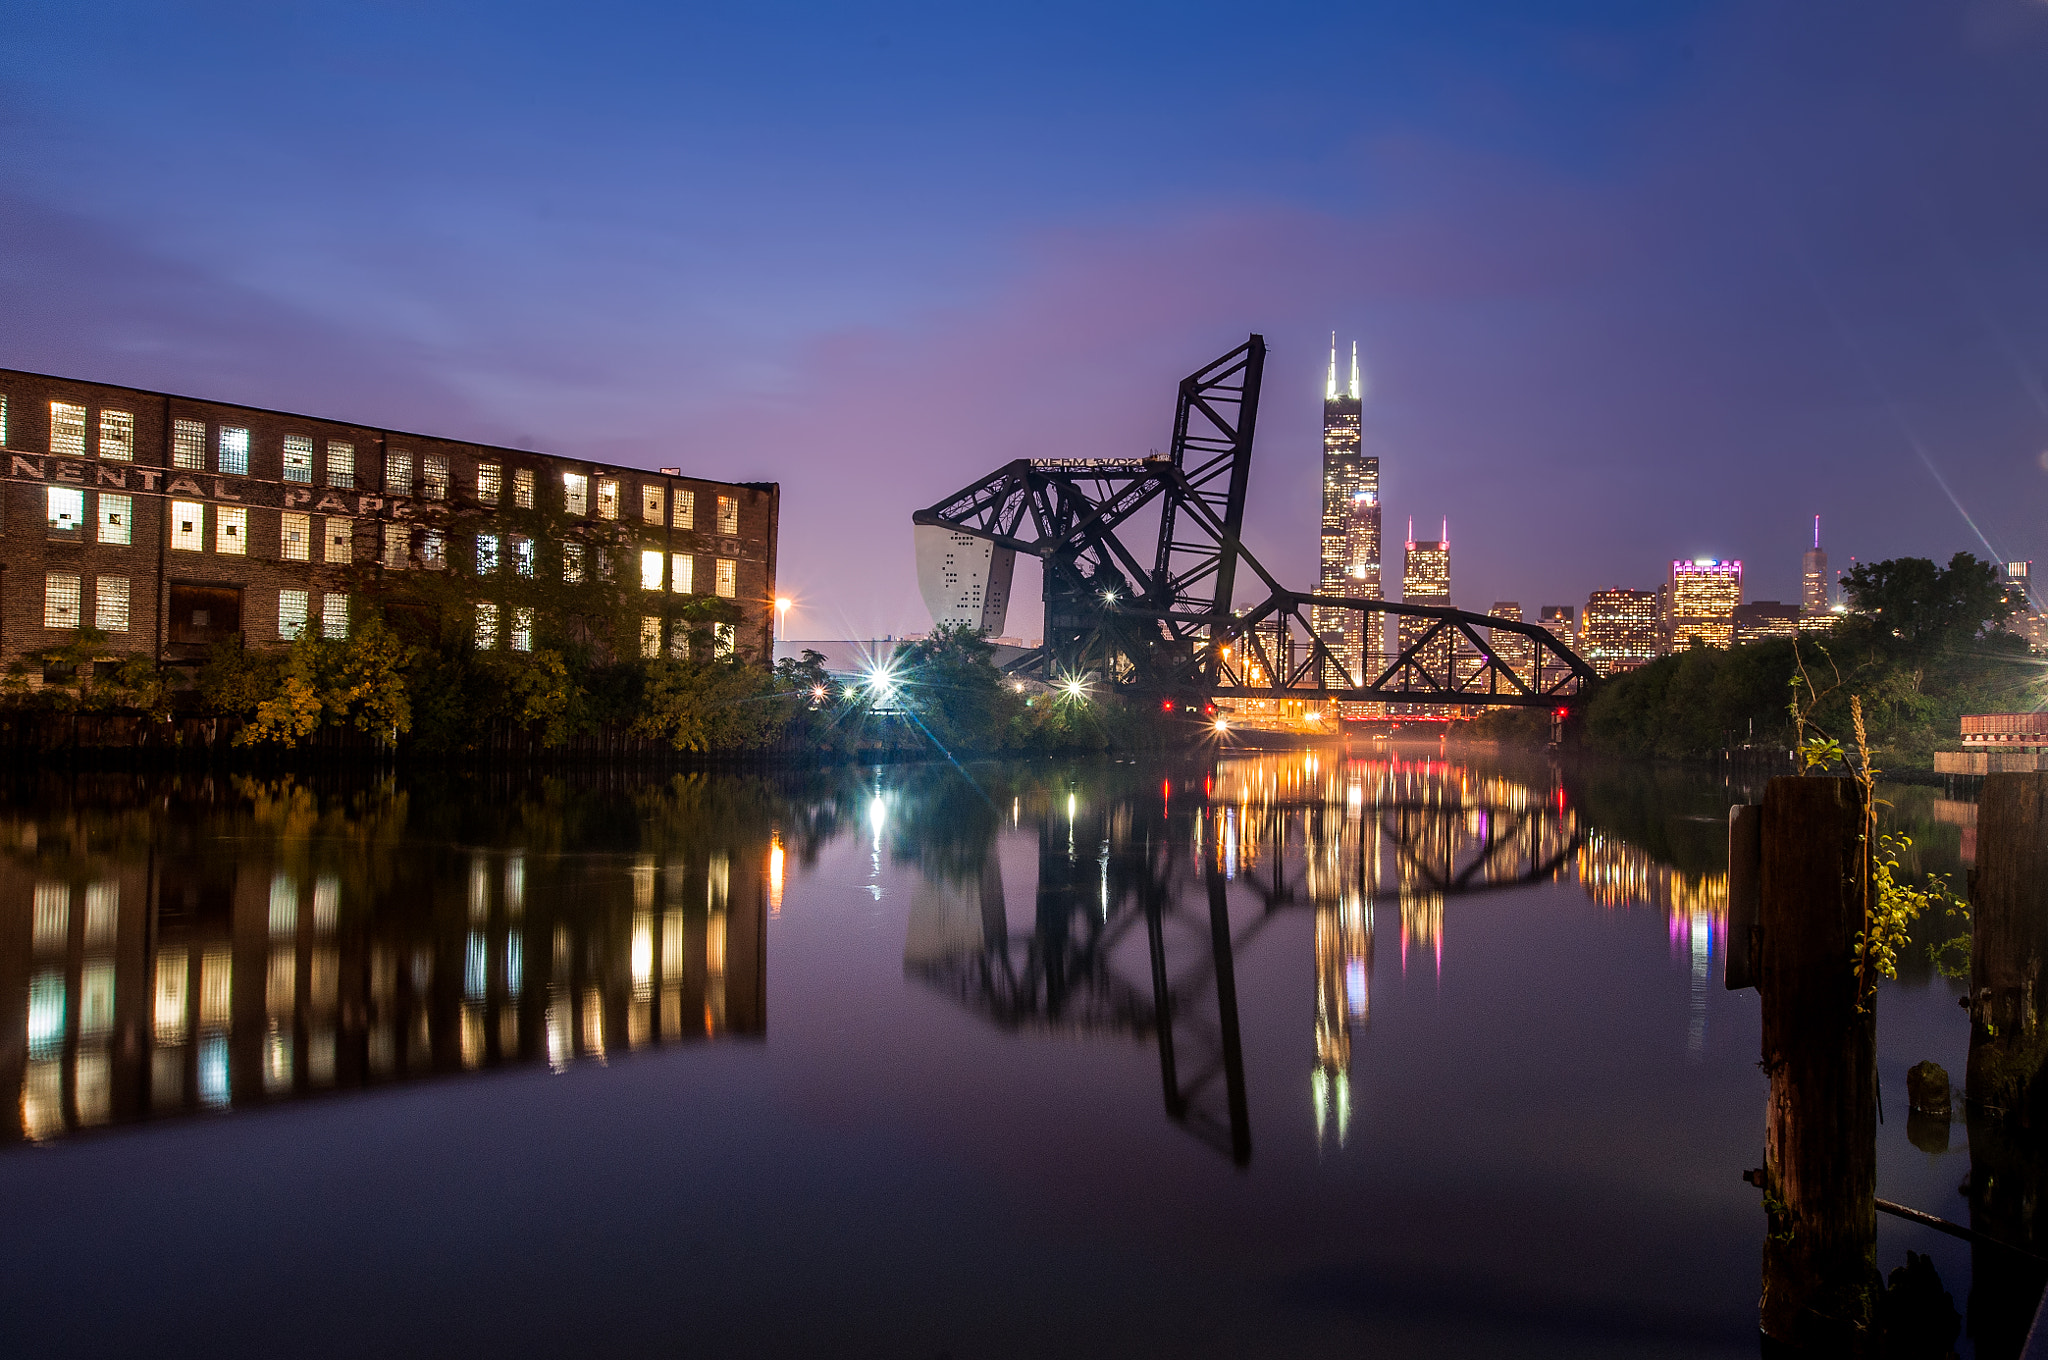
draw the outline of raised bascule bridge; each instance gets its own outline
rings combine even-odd
[[[1013,461],[912,517],[925,598],[971,596],[989,632],[999,632],[1016,553],[1040,558],[1043,573],[1044,641],[1006,665],[1010,674],[1050,684],[1086,680],[1175,709],[1231,700],[1288,700],[1401,706],[1395,712],[1507,706],[1548,708],[1562,718],[1597,677],[1580,657],[1542,626],[1455,609],[1297,591],[1285,587],[1241,542],[1265,352],[1263,337],[1253,334],[1244,344],[1181,381],[1170,451],[1137,458],[1032,458]],[[1371,675],[1353,671],[1310,620],[1341,620],[1343,636],[1384,636],[1386,616],[1412,619],[1389,663]],[[1504,633],[1520,636],[1511,648],[1497,643]]]

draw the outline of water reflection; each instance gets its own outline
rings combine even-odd
[[[19,1137],[37,1141],[112,1122],[259,1105],[319,1093],[519,1063],[569,1064],[662,1043],[765,1032],[765,914],[779,899],[784,850],[768,806],[736,806],[746,792],[697,779],[619,793],[544,787],[515,798],[420,806],[395,786],[327,795],[291,781],[232,780],[60,789],[0,816],[0,1001],[21,1024],[0,1026],[0,1080],[20,1092]]]

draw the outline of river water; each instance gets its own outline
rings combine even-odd
[[[1739,1173],[1760,1163],[1764,1096],[1756,993],[1724,991],[1726,805],[1744,792],[1700,776],[1364,747],[1196,760],[887,767],[801,775],[552,780],[46,776],[10,785],[0,806],[0,1076],[19,1096],[0,1151],[0,1351],[14,1355],[552,1355],[589,1353],[882,1356],[1753,1355],[1763,1211]],[[1960,1220],[1967,1137],[1907,1139],[1904,1069],[1930,1056],[1960,1077],[1967,1038],[1959,992],[1915,951],[1880,999],[1880,1195]],[[1955,870],[1968,850],[1968,807],[1905,789],[1893,798],[1927,868]],[[1927,1252],[1962,1308],[1972,1282],[1969,1249],[1926,1228],[1880,1219],[1879,1266]]]

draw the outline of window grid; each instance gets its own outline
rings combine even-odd
[[[616,520],[619,516],[620,482],[615,478],[599,478],[597,484],[598,517],[609,520]]]
[[[422,495],[429,500],[447,500],[449,491],[449,480],[448,461],[444,455],[426,455],[423,464],[423,480]]]
[[[475,553],[475,574],[480,577],[492,575],[497,569],[499,558],[499,537],[495,534],[480,533],[476,536]]]
[[[310,437],[298,435],[286,435],[283,441],[282,476],[283,481],[306,484],[312,481],[314,445]]]
[[[101,631],[111,633],[126,633],[130,627],[130,578],[115,576],[101,576],[96,579],[95,600],[95,627]]]
[[[715,655],[722,657],[731,657],[736,649],[736,626],[731,623],[719,623],[715,625],[714,640]]]
[[[395,495],[410,496],[413,490],[413,457],[408,451],[392,451],[387,455],[385,472],[387,493]]]
[[[502,465],[485,463],[477,466],[477,498],[482,504],[494,505],[498,504],[502,489]]]
[[[170,507],[172,530],[172,549],[199,552],[204,551],[204,503],[172,500]]]
[[[446,540],[444,531],[436,529],[429,529],[424,531],[422,539],[421,558],[423,565],[432,568],[440,568],[446,564]]]
[[[303,634],[309,617],[310,596],[308,591],[287,589],[279,591],[278,635],[283,640],[295,640]]]
[[[383,566],[393,569],[405,569],[409,560],[411,530],[409,525],[385,524],[384,529],[384,545]]]
[[[676,553],[671,555],[671,592],[679,594],[688,594],[694,591],[694,556],[686,553]]]
[[[182,418],[174,420],[173,435],[173,465],[178,469],[198,470],[204,468],[206,428],[204,422]]]
[[[679,489],[674,492],[672,511],[672,528],[691,529],[694,525],[694,490]]]
[[[350,564],[353,559],[354,519],[339,517],[331,517],[326,520],[324,537],[325,549],[325,562],[329,564]]]
[[[662,589],[663,581],[663,553],[657,549],[648,549],[641,552],[641,582],[643,590],[658,591]]]
[[[715,594],[723,598],[736,598],[736,559],[720,558],[715,561]]]
[[[520,607],[512,610],[512,625],[510,637],[510,646],[512,650],[529,653],[532,649],[532,634],[534,611],[529,607]]]
[[[516,574],[523,578],[533,578],[535,557],[533,540],[522,535],[511,535],[509,544],[512,563]]]
[[[216,551],[221,554],[242,555],[246,553],[247,510],[243,507],[216,507]]]
[[[475,605],[474,642],[479,651],[493,649],[497,646],[499,625],[499,608],[495,603],[483,602]]]
[[[249,432],[246,428],[232,427],[221,427],[219,435],[217,470],[223,474],[238,475],[247,475],[249,466]]]
[[[327,445],[327,481],[330,486],[350,489],[354,488],[355,454],[352,443],[329,441]]]
[[[132,542],[132,500],[130,496],[101,492],[98,497],[98,542],[104,545],[129,546]]]
[[[75,629],[81,626],[81,577],[72,573],[47,573],[46,578],[45,603],[45,627],[53,629]]]
[[[7,399],[5,394],[0,394],[0,447],[5,447],[8,441],[7,424]]]
[[[52,400],[50,404],[50,430],[49,451],[52,456],[84,457],[87,415],[86,406]]]
[[[570,584],[580,584],[584,579],[584,550],[581,544],[569,543],[563,545],[564,581]]]
[[[514,502],[516,508],[532,510],[535,506],[535,473],[530,469],[515,469],[513,474]]]
[[[738,502],[735,497],[720,495],[717,499],[717,532],[724,536],[736,536],[739,532]]]
[[[350,595],[343,593],[328,593],[322,599],[322,635],[329,640],[345,640],[349,633]]]
[[[564,472],[563,476],[565,511],[570,515],[583,515],[587,513],[588,499],[588,478],[586,474]]]
[[[101,410],[100,417],[99,451],[101,458],[119,461],[132,461],[134,450],[134,416],[130,412],[114,410]]]
[[[661,620],[658,616],[643,616],[641,620],[641,654],[644,659],[654,659],[660,656]]]
[[[642,484],[642,509],[643,521],[648,524],[661,525],[664,519],[664,502],[663,487],[657,484]]]
[[[285,512],[281,514],[280,553],[282,560],[304,562],[310,560],[311,518],[307,514],[295,512]]]
[[[51,486],[46,491],[48,533],[52,538],[75,539],[81,535],[85,517],[85,492],[74,488]]]

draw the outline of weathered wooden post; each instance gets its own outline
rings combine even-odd
[[[2037,1124],[2044,1114],[2043,1065],[2048,1052],[2048,978],[2043,975],[2048,960],[2048,773],[1994,773],[1985,777],[1978,805],[1978,854],[1972,889],[1971,1035],[1966,1086],[1968,1101],[1987,1112]]]
[[[1770,1079],[1763,1184],[1769,1227],[1763,1258],[1762,1332],[1772,1341],[1816,1354],[1859,1355],[1871,1350],[1874,1304],[1883,1287],[1875,1263],[1875,1011],[1860,1006],[1853,947],[1863,925],[1870,859],[1862,791],[1855,780],[1781,776],[1768,781],[1763,805],[1756,973],[1761,998],[1763,1065]]]

